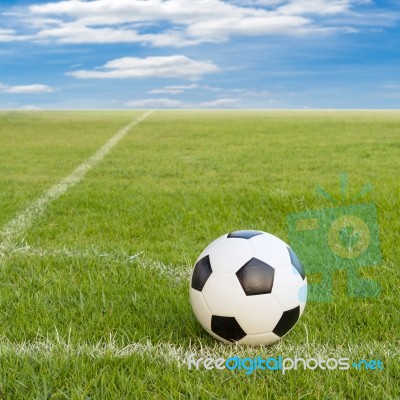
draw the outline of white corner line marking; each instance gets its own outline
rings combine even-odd
[[[70,337],[62,338],[57,334],[54,339],[42,338],[28,342],[14,342],[5,337],[0,337],[0,356],[12,355],[17,357],[26,356],[33,356],[39,359],[46,357],[56,357],[71,358],[86,355],[99,360],[104,357],[123,358],[138,356],[141,362],[144,356],[161,359],[168,364],[177,363],[180,367],[188,366],[189,357],[198,359],[211,357],[215,359],[222,358],[226,359],[236,356],[254,358],[261,354],[265,358],[274,357],[278,354],[308,359],[318,357],[325,359],[346,357],[353,361],[370,354],[371,349],[382,358],[395,358],[399,356],[399,349],[392,343],[381,343],[373,342],[360,345],[350,345],[342,349],[322,345],[314,343],[312,349],[306,349],[301,345],[291,345],[286,342],[280,342],[274,346],[247,347],[236,344],[227,345],[215,342],[212,346],[204,345],[198,341],[180,345],[167,342],[154,343],[149,339],[145,339],[123,346],[110,334],[109,339],[102,340],[96,343],[71,343]]]
[[[0,252],[6,250],[13,245],[13,241],[26,233],[32,225],[34,219],[42,214],[50,204],[57,199],[71,188],[79,183],[90,170],[103,160],[103,159],[127,134],[130,130],[148,117],[154,111],[148,111],[131,122],[120,130],[94,154],[75,169],[74,171],[52,187],[38,198],[29,204],[27,208],[6,224],[0,232]]]

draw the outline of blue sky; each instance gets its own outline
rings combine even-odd
[[[345,108],[392,109],[400,106],[400,1],[342,0],[114,0],[19,1],[1,0],[0,8],[0,108],[6,109],[167,108]]]

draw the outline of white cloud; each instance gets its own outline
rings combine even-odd
[[[272,95],[272,93],[268,91],[264,90],[259,91],[244,89],[230,89],[230,90],[232,93],[236,93],[241,95],[241,97],[268,97]]]
[[[220,68],[210,61],[196,61],[182,55],[175,55],[171,56],[164,56],[140,58],[134,57],[126,57],[113,60],[108,62],[102,67],[92,70],[80,70],[71,72],[67,74],[77,78],[84,79],[137,78],[155,77],[170,78],[177,78],[193,80],[199,79],[205,74],[219,72]]]
[[[180,94],[186,92],[184,91],[195,89],[199,87],[200,86],[196,84],[193,84],[189,85],[175,85],[167,86],[163,88],[159,89],[154,89],[148,92],[151,94]]]
[[[279,4],[281,4],[285,2],[285,0],[234,0],[233,3],[238,5],[251,6],[262,6],[266,7],[275,6]]]
[[[349,13],[354,6],[360,5],[371,4],[373,0],[234,0],[233,2],[238,5],[255,6],[259,6],[273,8],[280,13],[296,15],[303,14],[316,14],[320,15],[339,14],[344,14]],[[280,6],[275,8],[274,6]]]
[[[196,45],[204,41],[200,38],[189,38],[183,29],[176,29],[165,31],[160,31],[153,33],[143,33],[138,29],[133,29],[132,26],[143,25],[139,23],[129,23],[130,29],[126,26],[117,24],[103,25],[94,26],[86,25],[82,20],[70,21],[66,21],[58,20],[57,24],[54,21],[45,26],[44,19],[38,19],[35,17],[25,23],[36,27],[42,25],[41,27],[31,39],[37,42],[48,43],[54,41],[61,44],[78,44],[93,43],[97,44],[118,43],[135,43],[150,44],[157,47],[163,47],[167,46],[176,47],[182,47]],[[16,41],[19,38],[14,36]]]
[[[31,94],[50,93],[54,92],[54,89],[46,85],[40,84],[23,85],[11,86],[4,85],[0,83],[0,92],[15,94]]]
[[[73,1],[62,1],[50,3],[33,5],[29,7],[30,11],[33,15],[48,16],[67,16],[90,26],[97,25],[105,25],[122,24],[138,22],[145,22],[152,23],[156,21],[169,21],[175,24],[187,25],[199,20],[212,19],[222,15],[239,15],[244,12],[241,8],[224,1],[218,0],[198,0],[194,1],[180,0],[170,0],[166,1],[162,0],[119,0],[118,2],[114,0],[101,0],[85,1],[75,0]]]
[[[188,104],[184,102],[177,100],[165,98],[148,98],[150,99],[135,100],[127,102],[126,106],[133,108],[148,109],[148,108],[153,109],[168,109],[173,108],[171,109],[182,108],[188,108]]]
[[[353,5],[365,4],[369,0],[238,0],[229,2],[220,0],[198,0],[194,1],[180,0],[93,0],[89,1],[77,0],[70,0],[31,5],[27,11],[28,17],[24,16],[25,25],[34,30],[34,40],[43,42],[54,41],[61,43],[144,43],[156,46],[171,46],[178,47],[194,45],[206,42],[219,42],[227,40],[234,35],[255,36],[278,35],[332,32],[336,30],[342,30],[340,22],[338,26],[324,25],[321,19],[317,22],[313,15],[326,16],[349,14]],[[15,32],[6,30],[0,31],[0,41],[20,40]]]
[[[350,0],[291,0],[291,1],[281,6],[277,10],[281,14],[292,15],[315,14],[322,15],[331,15],[344,14],[349,12],[352,5]]]
[[[189,90],[197,89],[202,92],[202,91],[219,92],[221,97],[228,97],[234,95],[240,95],[241,98],[248,97],[269,97],[273,94],[266,90],[252,90],[241,88],[233,88],[223,89],[219,87],[212,87],[207,85],[191,84],[189,85],[173,85],[162,87],[164,88],[150,90],[148,93],[153,94],[181,94]],[[220,93],[223,92],[223,94]]]
[[[27,19],[22,18],[26,23],[33,27],[38,28],[45,28],[49,26],[56,26],[60,25],[60,20],[53,18],[46,18],[36,17],[34,18]]]
[[[195,37],[202,37],[203,40],[214,41],[228,40],[231,35],[250,36],[281,35],[279,34],[302,34],[315,29],[311,24],[310,20],[306,18],[298,16],[274,15],[265,15],[265,16],[245,18],[237,18],[223,17],[219,19],[198,22],[191,25],[188,29],[188,35]]]
[[[9,29],[1,29],[0,27],[0,42],[7,42],[20,41],[25,40],[29,38],[28,36],[18,36],[18,35],[15,30]]]
[[[33,105],[24,105],[20,107],[20,110],[31,111],[41,111],[42,109],[41,107]]]
[[[148,99],[133,100],[126,103],[126,106],[131,108],[148,109],[218,109],[235,108],[239,108],[241,100],[237,98],[224,98],[196,103],[187,102],[174,99],[166,98],[146,98]]]
[[[200,106],[203,108],[227,108],[236,107],[240,103],[240,99],[236,98],[222,98],[215,100],[201,103]]]
[[[220,92],[224,90],[220,87],[215,87],[207,85],[203,85],[202,88],[205,90],[213,92]]]

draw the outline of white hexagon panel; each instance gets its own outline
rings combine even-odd
[[[272,293],[274,298],[281,307],[285,310],[293,308],[297,306],[302,306],[306,304],[307,293],[305,289],[307,285],[306,279],[303,279],[299,272],[294,266],[290,264],[275,271],[274,286]]]

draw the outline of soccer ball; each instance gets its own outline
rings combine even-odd
[[[282,240],[271,234],[259,231],[245,230],[226,234],[215,240],[202,252],[197,260],[191,277],[190,300],[195,316],[206,331],[220,341],[251,345],[268,345],[277,341],[292,329],[304,311],[307,294],[307,282],[303,267],[293,250]]]

